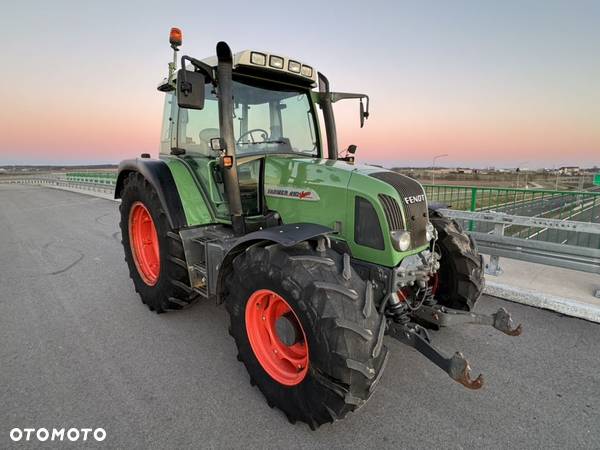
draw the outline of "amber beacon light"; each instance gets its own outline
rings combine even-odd
[[[182,31],[178,28],[176,27],[172,27],[170,31],[169,40],[171,46],[175,49],[178,47],[182,45]]]

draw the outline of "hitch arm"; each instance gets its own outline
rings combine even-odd
[[[478,389],[482,387],[483,383],[483,378],[481,374],[476,378],[472,379],[470,373],[471,369],[468,362],[460,352],[456,352],[452,357],[447,357],[431,344],[428,336],[426,330],[418,325],[413,325],[390,322],[388,331],[390,336],[407,345],[411,346],[448,374],[451,378],[469,389]]]
[[[438,305],[432,306],[424,305],[413,313],[415,317],[429,323],[442,327],[452,326],[466,324],[475,324],[491,326],[504,333],[511,336],[519,336],[522,332],[522,325],[520,324],[516,327],[514,327],[512,319],[509,313],[504,308],[500,308],[495,314],[481,314],[453,309]]]

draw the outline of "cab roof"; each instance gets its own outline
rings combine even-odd
[[[275,80],[284,80],[314,87],[317,85],[317,71],[311,66],[296,59],[285,56],[254,50],[244,50],[233,54],[233,68],[234,72],[253,75]],[[212,67],[216,68],[218,60],[216,56],[211,56],[201,61]],[[169,81],[164,78],[160,85],[164,85]],[[193,70],[192,66],[188,66],[189,70]]]

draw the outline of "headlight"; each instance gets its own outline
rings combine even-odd
[[[298,62],[291,60],[288,63],[288,70],[295,73],[300,73],[301,71],[301,64]]]
[[[430,241],[436,238],[436,234],[434,226],[429,221],[426,226],[426,237],[427,241]]]
[[[266,55],[261,53],[256,52],[252,52],[251,55],[251,61],[253,64],[265,66],[266,64]]]
[[[284,63],[284,62],[283,58],[273,55],[271,55],[269,61],[269,65],[274,68],[281,69],[283,69]]]
[[[310,78],[311,76],[312,78],[313,71],[312,67],[305,65],[304,64],[301,68],[301,73],[302,75]]]
[[[403,231],[395,230],[391,232],[391,237],[394,248],[398,251],[402,252],[406,251],[410,248],[411,242],[411,234],[407,231]]]

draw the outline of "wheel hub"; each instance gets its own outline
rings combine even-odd
[[[309,359],[306,336],[296,315],[286,301],[278,294],[266,288],[255,292],[249,297],[245,310],[246,328],[249,341],[256,358],[263,368],[275,381],[288,386],[298,385],[304,378],[308,370]]]
[[[289,347],[298,342],[301,342],[302,338],[302,334],[300,330],[297,329],[295,317],[290,317],[289,313],[278,318],[275,323],[276,331],[276,335],[283,344]]]

